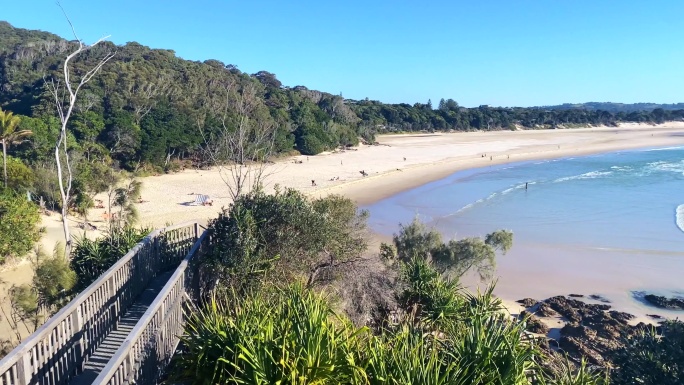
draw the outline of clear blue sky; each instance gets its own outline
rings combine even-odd
[[[562,0],[421,1],[387,0],[308,1],[210,0],[183,1],[169,0],[61,0],[83,41],[91,42],[106,34],[118,45],[132,40],[154,48],[173,49],[180,57],[192,60],[218,59],[249,73],[265,70],[272,72],[287,86],[302,85],[356,99],[368,98],[385,102],[425,102],[430,98],[436,106],[440,98],[453,98],[462,105],[525,106],[594,101],[671,103],[684,101],[684,0],[663,0],[655,2],[636,0]],[[0,8],[0,17],[17,27],[49,31],[65,37],[71,36],[68,26],[58,7],[50,0],[4,0]]]

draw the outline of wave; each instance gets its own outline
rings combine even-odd
[[[672,172],[679,173],[684,175],[684,160],[677,162],[668,162],[664,161],[652,162],[647,164],[647,169],[650,171],[655,171]]]
[[[524,189],[526,185],[533,185],[537,183],[538,182],[532,182],[524,183],[516,185],[502,191],[501,194],[501,195],[505,195],[515,190],[520,189]]]
[[[553,181],[553,183],[558,183],[573,180],[594,179],[610,175],[614,172],[610,171],[592,171],[590,172],[573,176],[559,178]]]
[[[617,171],[632,171],[633,169],[632,167],[628,166],[611,166],[611,169]]]
[[[676,209],[675,216],[676,223],[679,228],[683,233],[684,231],[684,204],[680,204]]]
[[[674,147],[669,147],[657,148],[642,150],[642,152],[662,151],[671,150],[675,150],[684,149],[684,146],[672,146]]]

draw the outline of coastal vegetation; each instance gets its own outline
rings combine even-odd
[[[461,287],[456,277],[470,268],[488,268],[495,249],[508,250],[512,244],[512,234],[503,230],[477,241],[478,248],[456,247],[453,241],[444,243],[436,233],[417,220],[401,228],[392,245],[383,246],[395,257],[384,260],[397,279],[389,290],[395,301],[395,306],[374,309],[378,322],[354,323],[336,303],[355,298],[340,298],[336,288],[347,284],[339,269],[350,269],[352,277],[359,268],[357,256],[367,248],[360,232],[365,228],[365,215],[348,199],[334,196],[310,201],[294,190],[279,191],[270,196],[258,190],[241,197],[209,226],[209,231],[216,244],[209,257],[211,262],[204,271],[212,285],[204,302],[188,313],[189,320],[182,338],[183,351],[175,358],[173,378],[195,384],[238,383],[407,384],[526,384],[537,383],[562,384],[603,384],[605,375],[588,369],[585,364],[551,372],[539,364],[547,357],[540,344],[525,332],[527,319],[514,319],[506,313],[500,300],[492,295],[493,285],[481,293],[473,294]],[[323,263],[326,267],[325,280],[312,279],[311,274]],[[459,265],[455,275],[448,272]]]
[[[34,243],[40,238],[41,232],[39,227],[40,217],[37,207],[32,203],[27,201],[25,196],[9,191],[0,192],[0,262],[4,262],[6,258],[22,256],[33,248]]]

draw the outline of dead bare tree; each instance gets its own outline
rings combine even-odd
[[[228,188],[231,199],[233,200],[245,193],[261,186],[264,180],[270,173],[267,173],[268,163],[273,154],[276,134],[276,126],[268,114],[259,110],[265,106],[260,105],[256,87],[252,83],[240,87],[234,82],[223,86],[220,91],[221,99],[215,100],[210,108],[220,119],[220,128],[213,132],[207,132],[203,127],[203,122],[197,121],[205,141],[205,153],[212,164],[218,168],[220,176]]]
[[[67,125],[76,104],[78,94],[84,85],[88,83],[107,62],[114,57],[115,52],[109,52],[93,67],[80,76],[77,82],[71,79],[72,71],[70,64],[71,60],[106,40],[109,36],[103,37],[91,45],[86,45],[78,37],[74,27],[60,3],[56,3],[63,12],[78,44],[78,48],[69,54],[64,61],[63,76],[63,83],[53,78],[49,80],[45,79],[45,83],[54,98],[61,125],[60,132],[55,147],[55,157],[57,168],[59,186],[62,204],[62,218],[65,241],[65,255],[69,256],[72,244],[68,222],[69,208],[73,176],[67,144]]]

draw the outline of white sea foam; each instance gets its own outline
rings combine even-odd
[[[632,169],[632,167],[628,166],[611,166],[611,169],[617,171],[631,171]]]
[[[648,163],[647,170],[652,172],[655,171],[672,172],[679,173],[684,175],[684,160],[677,162],[669,162],[661,161]]]
[[[598,178],[605,176],[611,175],[613,171],[594,171],[582,174],[573,176],[559,178],[553,181],[555,183],[563,182],[567,181],[574,180],[593,179]]]
[[[662,151],[669,150],[673,150],[684,149],[684,146],[673,146],[675,147],[670,147],[658,148],[642,150],[643,152]]]
[[[526,184],[528,185],[532,185],[537,183],[535,182],[527,182],[529,183],[524,183],[516,185],[502,191],[501,194],[504,195],[505,195],[515,190],[525,188]]]
[[[684,232],[684,204],[680,204],[676,209],[675,217],[677,226]]]

